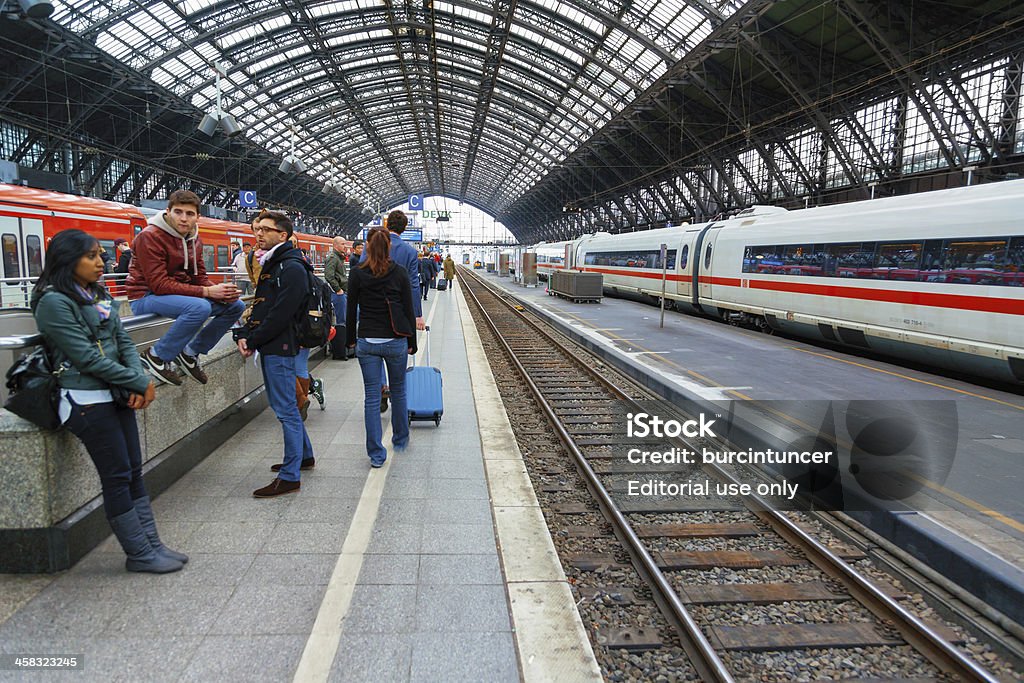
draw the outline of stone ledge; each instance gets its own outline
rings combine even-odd
[[[111,533],[103,514],[98,476],[81,442],[67,431],[46,432],[4,410],[0,410],[0,484],[5,494],[0,499],[0,546],[6,549],[0,557],[0,572],[53,572],[68,568]],[[203,386],[187,378],[181,387],[165,385],[157,388],[157,400],[137,417],[147,486],[152,497],[160,494],[268,406],[260,372],[251,360],[245,361],[229,346],[207,356],[203,365],[211,380]]]

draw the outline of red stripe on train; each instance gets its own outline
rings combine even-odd
[[[905,304],[961,310],[967,310],[1015,315],[1024,315],[1024,299],[1015,299],[966,295],[870,288],[763,280],[750,278],[746,288],[773,291],[898,304]],[[623,276],[660,280],[661,274],[589,267],[584,270]],[[742,280],[738,278],[705,277],[700,282],[715,285],[742,288]],[[671,275],[667,277],[671,281],[690,282],[690,276]]]

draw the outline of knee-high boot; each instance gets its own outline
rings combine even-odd
[[[157,553],[153,548],[140,522],[137,512],[134,508],[109,520],[111,526],[127,557],[126,562],[126,569],[133,572],[168,573],[182,569],[183,563]]]
[[[159,554],[186,564],[189,559],[187,555],[170,549],[161,542],[157,530],[154,515],[151,506],[150,498],[146,496],[133,501],[141,525],[153,549]]]

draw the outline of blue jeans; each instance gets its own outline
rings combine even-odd
[[[308,361],[310,353],[310,349],[301,347],[295,357],[295,372],[297,377],[307,379],[310,377],[308,367]]]
[[[356,347],[356,355],[359,361],[364,384],[364,414],[367,454],[373,464],[380,465],[386,460],[387,452],[382,444],[381,405],[382,372],[385,363],[390,380],[392,443],[396,449],[403,450],[409,443],[409,426],[405,385],[406,368],[408,356],[408,342],[402,338],[379,344],[370,343],[359,337]]]
[[[283,427],[284,447],[283,465],[278,475],[280,479],[287,481],[299,481],[301,460],[314,458],[312,446],[298,410],[295,391],[296,379],[296,362],[293,356],[260,355],[269,405]]]
[[[342,294],[340,295],[336,294],[332,294],[332,304],[334,308],[335,320],[336,324],[346,324],[347,308],[347,294]]]
[[[142,477],[142,459],[140,442],[134,410],[127,408],[116,408],[112,402],[81,406],[71,401],[72,411],[64,425],[82,441],[100,477],[105,516],[110,520],[134,508],[133,500],[146,496],[147,492]]]
[[[162,295],[148,294],[142,298],[130,303],[134,315],[155,314],[174,319],[172,326],[152,347],[153,354],[165,361],[172,361],[183,351],[194,356],[208,353],[238,320],[245,308],[245,304],[239,300],[229,303],[221,303],[198,297],[175,295]]]

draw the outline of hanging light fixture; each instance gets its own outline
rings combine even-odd
[[[289,154],[285,156],[282,162],[279,166],[279,171],[283,173],[301,173],[306,170],[306,166],[302,160],[297,157],[295,153],[296,141],[296,129],[292,125],[291,148]]]
[[[234,137],[241,133],[242,129],[232,115],[222,111],[221,77],[227,75],[223,62],[215,62],[214,67],[216,78],[215,82],[216,88],[216,99],[213,111],[205,115],[198,126],[198,130],[208,136],[213,136],[219,125],[228,137]]]
[[[28,18],[35,19],[43,19],[48,17],[54,10],[54,5],[47,0],[18,0],[18,3]]]

